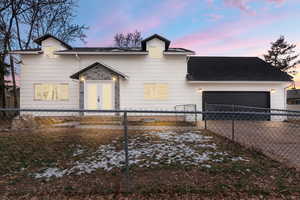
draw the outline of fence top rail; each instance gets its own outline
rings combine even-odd
[[[0,108],[0,112],[54,112],[85,113],[133,113],[137,113],[168,114],[177,114],[175,113],[182,114],[226,114],[231,115],[229,114],[240,115],[247,115],[251,116],[252,115],[273,116],[289,116],[300,117],[300,114],[277,113],[254,112],[242,112],[222,111],[184,111],[164,110],[97,110],[77,109],[34,109],[26,108],[22,109],[12,108]]]
[[[300,113],[300,111],[292,110],[276,109],[267,108],[257,107],[248,106],[233,104],[234,105],[224,104],[204,104],[207,106],[221,106],[233,108],[231,107],[233,106],[237,108],[239,107],[242,108],[250,108],[260,110],[276,111],[286,112],[299,113]]]
[[[178,104],[180,105],[175,105],[175,107],[184,106],[196,106],[196,104]]]

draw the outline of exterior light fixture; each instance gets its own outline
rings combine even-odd
[[[117,78],[113,76],[112,79],[114,81],[118,80],[117,79]]]
[[[202,93],[203,91],[203,89],[201,88],[197,88],[196,92],[198,93]]]
[[[83,81],[81,82],[85,81],[85,77],[83,76],[81,76],[80,79],[80,81]]]
[[[275,93],[277,91],[275,89],[271,89],[270,91],[271,93]]]

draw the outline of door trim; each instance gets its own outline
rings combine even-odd
[[[87,84],[90,83],[99,83],[97,84],[111,83],[112,85],[112,109],[115,109],[115,81],[111,80],[85,80],[84,83],[84,109],[88,109],[87,106],[87,97],[88,99],[87,90]]]

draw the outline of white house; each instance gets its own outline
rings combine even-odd
[[[202,110],[204,104],[230,104],[281,109],[286,109],[286,89],[291,83],[291,77],[286,73],[272,67],[259,58],[253,57],[207,57],[195,56],[193,51],[182,48],[170,48],[170,41],[156,34],[143,40],[140,48],[133,48],[127,49],[111,47],[72,47],[64,42],[48,34],[34,40],[41,48],[28,50],[16,50],[9,53],[21,55],[20,108],[36,108],[55,109],[59,108],[70,109],[173,109],[175,105],[190,104],[196,104],[198,110]]]

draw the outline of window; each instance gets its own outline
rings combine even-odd
[[[300,99],[288,99],[287,102],[287,104],[292,105],[299,105],[300,103]]]
[[[168,85],[166,84],[144,84],[144,98],[148,100],[164,100],[168,98]]]
[[[48,58],[55,58],[58,56],[53,53],[58,50],[57,47],[52,46],[48,46],[44,48],[44,52],[45,54]]]
[[[162,58],[163,54],[163,48],[159,46],[150,46],[148,47],[149,55],[151,58],[155,58],[159,59],[157,58]]]
[[[59,101],[68,100],[69,96],[69,91],[68,84],[34,84],[34,100],[49,101]]]

